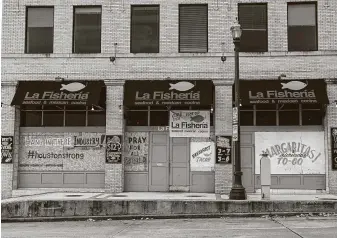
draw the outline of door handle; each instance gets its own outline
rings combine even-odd
[[[159,166],[163,166],[163,163],[158,163],[155,165]]]

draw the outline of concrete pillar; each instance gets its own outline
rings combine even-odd
[[[331,127],[337,127],[337,108],[335,103],[334,102],[337,98],[337,84],[327,84],[327,90],[330,103],[327,107],[325,125],[325,130],[327,141],[326,147],[329,148],[325,151],[327,151],[327,155],[326,157],[328,161],[327,162],[327,192],[334,194],[337,194],[337,170],[333,171],[332,168],[332,160],[331,155],[332,157],[331,148]]]
[[[13,159],[12,163],[1,163],[1,199],[4,199],[12,197],[13,183],[16,189],[16,183],[13,182],[13,178],[17,176],[14,176],[14,167],[18,165],[18,137],[18,130],[15,129],[19,129],[18,123],[15,120],[15,107],[10,105],[16,89],[15,84],[3,82],[1,85],[1,100],[2,104],[1,117],[1,136],[13,136]],[[17,179],[14,180],[17,181]]]
[[[105,82],[106,86],[106,135],[121,135],[124,140],[123,115],[123,83],[112,83],[108,81]],[[109,164],[105,163],[105,188],[106,192],[112,193],[116,193],[123,192],[124,188],[124,171],[122,163],[118,164]]]
[[[215,135],[227,135],[232,136],[232,85],[225,85],[214,81],[215,87]],[[231,164],[215,164],[215,193],[222,193],[229,194],[232,186],[233,168],[233,157]]]

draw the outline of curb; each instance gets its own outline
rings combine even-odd
[[[160,201],[156,200],[148,201],[119,201],[85,200],[68,200],[64,201],[50,200],[48,201],[26,201],[6,203],[1,203],[1,210],[2,222],[17,222],[40,221],[68,221],[72,220],[103,219],[123,220],[134,219],[164,219],[187,218],[208,218],[231,217],[247,217],[270,216],[291,216],[307,214],[311,216],[314,214],[333,214],[337,213],[337,201]]]
[[[51,222],[74,221],[85,221],[92,218],[92,221],[113,220],[138,220],[161,219],[192,219],[215,218],[242,218],[257,217],[266,218],[272,216],[279,216],[290,217],[298,215],[301,215],[305,217],[309,215],[318,215],[321,213],[297,212],[276,212],[268,213],[234,213],[212,214],[188,214],[166,215],[129,215],[107,216],[80,216],[58,217],[45,217],[17,218],[2,218],[1,223],[29,222]]]

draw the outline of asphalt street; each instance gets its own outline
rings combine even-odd
[[[24,237],[44,238],[59,237],[129,237],[135,238],[168,237],[172,238],[179,237],[247,237],[252,238],[256,237],[289,238],[295,238],[299,237],[310,238],[318,237],[323,238],[337,238],[337,217],[300,217],[272,218],[228,218],[206,219],[161,219],[125,220],[121,221],[117,220],[106,220],[96,221],[92,220],[82,221],[42,222],[6,223],[1,223],[1,237],[13,237],[17,238]]]

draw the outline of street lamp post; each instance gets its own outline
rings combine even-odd
[[[235,89],[235,113],[238,115],[235,115],[236,121],[233,121],[233,126],[237,127],[237,135],[235,135],[235,139],[233,134],[235,161],[234,182],[231,189],[229,198],[235,200],[246,200],[246,193],[245,189],[242,184],[241,160],[240,145],[240,101],[239,78],[239,53],[240,41],[242,30],[240,25],[241,24],[237,23],[231,27],[231,31],[233,39],[233,42],[235,46],[235,79],[234,83]]]

